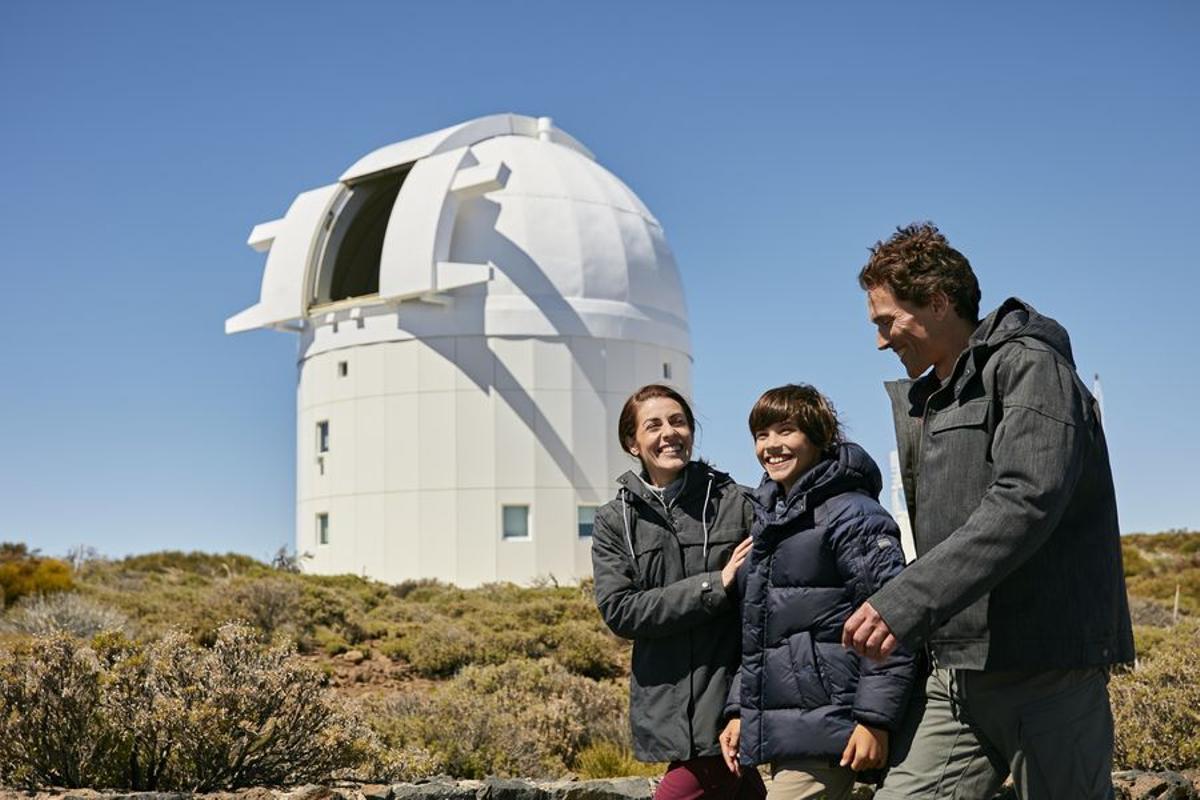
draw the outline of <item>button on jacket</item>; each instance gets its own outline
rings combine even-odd
[[[998,670],[1074,668],[1133,661],[1134,648],[1122,567],[1116,504],[1106,444],[1095,401],[1077,375],[1066,330],[1025,303],[1012,297],[980,324],[944,385],[933,376],[888,384],[918,559],[869,600],[898,638],[910,644],[927,640],[939,667]]]
[[[596,601],[604,621],[616,635],[633,640],[630,710],[635,755],[642,761],[673,761],[721,754],[718,742],[727,690],[740,655],[737,604],[722,587],[721,572],[737,543],[747,535],[750,516],[749,505],[730,476],[693,461],[684,469],[682,487],[673,498],[665,498],[632,472],[620,476],[618,497],[598,510],[593,531],[592,553]]]

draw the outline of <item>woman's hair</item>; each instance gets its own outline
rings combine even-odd
[[[772,425],[791,420],[823,454],[831,454],[843,440],[843,432],[834,407],[828,399],[812,386],[807,384],[788,384],[765,391],[752,408],[748,422],[752,436]]]
[[[641,403],[656,398],[667,398],[675,401],[681,406],[690,429],[695,433],[696,427],[695,420],[691,407],[681,394],[671,387],[660,384],[650,384],[642,387],[633,393],[626,401],[619,416],[617,433],[622,451],[629,453],[636,436],[638,409]]]

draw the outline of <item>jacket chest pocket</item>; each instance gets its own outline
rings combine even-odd
[[[991,471],[990,454],[991,432],[989,422],[990,399],[986,397],[938,412],[926,421],[920,463],[920,471],[931,478],[952,479],[960,486],[964,483],[972,485],[980,481],[989,481]]]
[[[666,567],[663,546],[662,542],[649,542],[644,544],[638,543],[635,547],[635,566],[638,580],[643,587],[658,587],[666,585]]]

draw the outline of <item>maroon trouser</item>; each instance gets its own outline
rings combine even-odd
[[[723,758],[718,755],[671,762],[654,795],[654,800],[762,800],[766,794],[766,789],[756,768],[743,766],[741,778],[732,773],[725,764]]]

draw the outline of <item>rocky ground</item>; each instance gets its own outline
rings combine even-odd
[[[90,790],[56,790],[36,792],[0,791],[0,797],[27,800],[184,800],[195,796],[216,800],[649,800],[653,795],[656,781],[644,778],[628,778],[601,780],[532,781],[515,779],[455,780],[448,778],[435,778],[415,784],[369,785],[349,784],[325,786],[312,785],[289,789],[254,788],[236,792],[205,794],[138,792],[107,793]],[[1128,771],[1113,774],[1116,800],[1200,800],[1200,769],[1185,773]],[[870,787],[860,785],[855,789],[854,800],[870,800],[874,793]],[[995,799],[1008,800],[1017,796],[1010,784]]]

